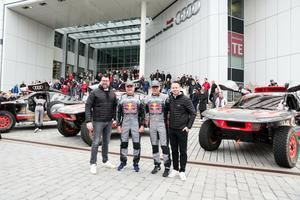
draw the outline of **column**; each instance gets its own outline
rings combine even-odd
[[[84,71],[87,72],[89,68],[88,64],[89,66],[89,50],[90,44],[87,43],[85,46],[85,62]]]
[[[62,49],[63,51],[62,63],[61,68],[61,74],[60,76],[64,78],[65,78],[66,69],[67,61],[68,50],[67,49],[67,45],[68,39],[67,41],[68,36],[69,35],[65,33],[63,37]]]
[[[98,49],[94,48],[94,53],[93,58],[94,62],[94,66],[93,71],[94,69],[94,74],[95,76],[97,72],[98,58]]]
[[[79,60],[79,41],[80,43],[79,39],[76,39],[75,41],[75,45],[74,60],[74,71],[76,74],[78,70]]]
[[[147,1],[143,0],[141,4],[141,25],[140,42],[140,49],[139,66],[139,77],[140,77],[144,76],[145,72],[145,50],[146,44],[145,40],[146,36],[146,15],[147,7],[146,2]]]

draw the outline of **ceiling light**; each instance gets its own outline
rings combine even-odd
[[[24,6],[21,8],[26,9],[32,9],[32,6]]]

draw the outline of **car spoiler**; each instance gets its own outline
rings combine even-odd
[[[298,86],[294,86],[287,89],[288,92],[296,92],[300,90],[300,85],[296,85]]]
[[[220,89],[226,91],[239,92],[237,93],[245,94],[249,93],[248,91],[240,87],[236,84],[237,83],[231,80],[226,80],[228,81],[221,82],[219,85]]]
[[[59,90],[58,90],[51,88],[48,82],[45,82],[36,84],[28,85],[28,87],[27,87],[29,91],[37,92],[44,91],[50,91],[59,93],[63,93]],[[24,88],[23,89],[24,91]]]
[[[48,82],[45,82],[36,84],[28,85],[28,89],[35,92],[42,91],[49,91],[50,89],[50,84],[49,86]]]

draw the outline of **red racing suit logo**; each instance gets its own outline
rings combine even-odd
[[[149,113],[152,114],[161,114],[162,112],[162,107],[161,103],[157,102],[153,101],[155,102],[150,102],[149,105]]]
[[[136,114],[137,112],[137,104],[132,102],[127,102],[123,104],[123,113],[126,114]]]

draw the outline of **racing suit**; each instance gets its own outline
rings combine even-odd
[[[139,95],[134,94],[131,96],[125,94],[121,96],[121,97],[118,103],[117,110],[117,120],[118,126],[122,126],[120,154],[120,159],[122,164],[126,165],[127,161],[128,149],[129,133],[131,133],[133,144],[133,157],[134,155],[133,161],[134,165],[138,165],[140,158],[140,138],[139,127],[144,125],[145,113],[144,106],[141,100]]]
[[[34,100],[36,104],[35,111],[35,125],[37,128],[41,128],[43,123],[44,111],[44,106],[46,102],[46,100],[41,98],[37,99],[38,98],[34,97]]]
[[[169,169],[171,164],[170,157],[170,151],[168,145],[168,140],[166,128],[167,110],[166,103],[168,96],[164,94],[160,93],[158,96],[152,95],[147,96],[144,101],[146,111],[149,115],[149,120],[150,138],[152,146],[153,157],[155,166],[160,166],[159,140],[162,151],[163,155],[164,165],[166,169]]]

